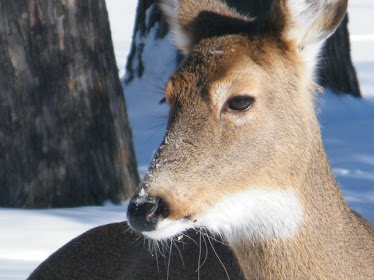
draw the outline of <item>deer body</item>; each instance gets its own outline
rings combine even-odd
[[[179,249],[174,246],[171,252],[167,250],[156,255],[149,252],[147,245],[135,234],[130,232],[127,222],[104,225],[93,229],[74,239],[53,254],[36,269],[27,280],[143,280],[148,279],[163,280],[168,279],[189,280],[193,279],[222,280],[227,279],[225,268],[232,279],[239,280],[244,280],[239,270],[233,255],[227,246],[221,243],[211,240],[214,247],[214,252],[208,240],[209,246],[205,247],[204,237],[194,232],[188,232],[190,238],[184,237],[178,245]],[[222,266],[215,254],[215,251],[222,261]],[[209,257],[205,260],[206,253]]]
[[[204,228],[226,240],[238,263],[244,279],[337,279],[374,279],[374,236],[372,230],[352,213],[343,198],[334,178],[324,150],[314,104],[314,71],[320,46],[338,27],[346,11],[347,0],[279,0],[265,19],[252,19],[239,14],[220,1],[164,0],[161,5],[174,33],[177,46],[186,53],[186,59],[165,85],[165,97],[170,106],[167,134],[154,159],[145,178],[130,202],[127,215],[130,227],[151,240],[167,242],[187,230]]]

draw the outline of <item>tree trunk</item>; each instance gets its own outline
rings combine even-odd
[[[337,94],[350,94],[356,97],[361,97],[361,93],[357,76],[356,71],[352,62],[348,26],[348,13],[344,19],[341,25],[332,37],[328,39],[328,40],[322,51],[321,64],[319,75],[319,81],[322,86],[330,89]]]
[[[138,179],[131,134],[127,118],[126,106],[114,56],[108,17],[104,0],[58,0],[40,1],[2,0],[0,4],[0,200],[0,206],[11,207],[60,207],[101,204],[107,200],[117,203],[129,196]]]
[[[330,88],[335,94],[349,94],[357,97],[361,96],[357,75],[351,59],[350,48],[349,34],[347,26],[348,20],[348,15],[336,32],[327,42],[322,51],[319,76],[319,83],[326,88]],[[127,67],[127,74],[126,83],[129,84],[134,78],[141,78],[144,72],[144,55],[143,57],[144,42],[149,33],[152,28],[157,28],[157,38],[161,39],[167,34],[167,28],[156,5],[151,5],[159,1],[155,0],[139,0],[132,47],[128,60]],[[226,2],[243,13],[255,17],[264,17],[269,10],[271,3],[275,0],[227,0]],[[180,60],[177,54],[175,68]],[[149,9],[150,13],[146,13]]]

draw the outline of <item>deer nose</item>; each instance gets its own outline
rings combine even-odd
[[[147,231],[151,231],[155,230],[158,222],[163,219],[167,217],[169,213],[168,208],[161,198],[154,197],[143,194],[144,195],[135,194],[130,201],[127,212],[128,222],[129,224],[134,230],[142,232]]]

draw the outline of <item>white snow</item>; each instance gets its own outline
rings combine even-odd
[[[352,57],[355,63],[356,69],[359,77],[361,89],[365,97],[374,98],[374,24],[374,0],[351,0],[349,3],[349,27],[351,34],[351,39]]]
[[[125,73],[125,68],[127,57],[130,51],[133,30],[136,13],[137,4],[137,0],[107,0],[106,3],[109,14],[109,17],[112,34],[112,38],[114,43],[114,48],[117,64],[121,78]]]
[[[125,202],[120,206],[116,206],[109,204],[102,207],[86,207],[59,209],[37,210],[9,209],[0,209],[0,280],[9,280],[26,279],[28,276],[36,267],[40,263],[58,248],[80,234],[96,226],[114,222],[125,221],[127,205]]]
[[[365,98],[360,100],[349,97],[337,97],[330,94],[322,95],[319,108],[325,146],[336,177],[349,204],[374,222],[374,21],[374,0],[351,0],[349,4],[352,54],[359,77],[361,88]],[[74,237],[95,226],[125,220],[126,203],[120,206],[106,205],[102,207],[89,207],[43,210],[0,209],[0,280],[16,280],[25,279],[38,264],[57,249]],[[157,103],[162,97],[162,86],[175,67],[175,49],[170,42],[154,42],[154,30],[152,30],[144,50],[148,63],[142,79],[135,80],[129,87],[125,87],[127,105],[133,131],[140,174],[144,174],[155,150],[161,142],[164,134],[168,107]],[[130,46],[137,0],[107,0],[117,62],[121,77],[125,75],[125,65]],[[164,65],[169,65],[166,71]]]

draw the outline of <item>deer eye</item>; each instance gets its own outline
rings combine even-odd
[[[249,109],[252,105],[254,102],[254,98],[250,96],[245,96],[236,96],[228,100],[227,104],[227,108],[230,110],[239,111],[245,111]]]

